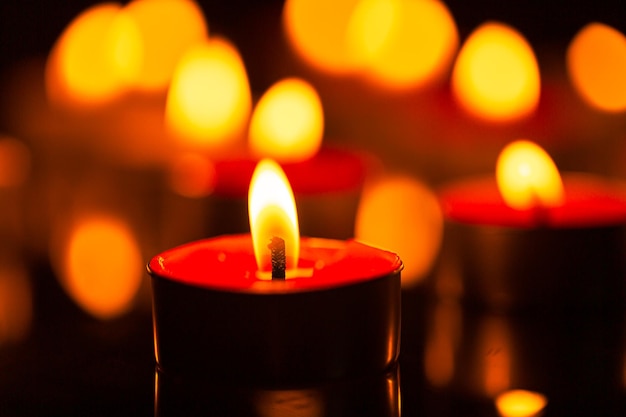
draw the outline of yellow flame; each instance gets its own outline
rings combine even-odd
[[[536,109],[540,93],[540,78],[538,65],[533,50],[520,33],[506,25],[492,22],[484,24],[473,32],[462,47],[454,67],[452,77],[452,88],[458,102],[470,113],[483,119],[495,121],[509,121],[525,117]]]
[[[268,245],[273,237],[278,237],[284,239],[287,258],[287,269],[295,269],[298,265],[300,243],[299,228],[294,195],[288,180],[281,167],[271,159],[263,159],[258,163],[251,180],[248,197],[250,226],[257,265],[260,271],[271,271],[271,258]]]
[[[225,147],[242,136],[249,116],[251,105],[251,94],[245,68],[237,49],[225,39],[215,38],[191,47],[184,55],[177,66],[168,93],[166,108],[166,121],[170,129],[184,144],[194,147],[214,149]]]
[[[607,25],[599,23],[590,23],[580,30],[571,42],[567,51],[567,69],[572,82],[577,91],[588,104],[601,110],[609,112],[618,112],[626,110],[626,79],[624,75],[626,71],[626,37],[619,31]]]
[[[501,152],[497,160],[496,175],[499,190],[503,198],[508,205],[516,209],[528,209],[534,207],[548,207],[562,204],[564,197],[564,192],[562,180],[555,164],[548,154],[539,146],[529,141],[520,140],[507,145]]]
[[[322,70],[337,74],[349,72],[353,70],[354,65],[347,51],[347,30],[353,11],[360,0],[287,0],[284,5],[283,14],[283,25],[288,39],[295,50],[304,60]]]
[[[401,176],[389,176],[381,179],[365,187],[357,213],[355,232],[356,238],[366,243],[396,252],[402,257],[404,268],[402,276],[402,286],[414,286],[423,279],[432,266],[439,251],[443,232],[443,218],[438,200],[427,186],[409,177]]]
[[[525,390],[510,390],[499,395],[496,399],[496,406],[499,412],[502,417],[532,417],[537,415],[547,404],[547,397],[539,393]]]
[[[375,81],[390,88],[409,88],[422,86],[441,77],[450,64],[458,46],[458,34],[454,20],[446,6],[442,2],[435,0],[363,0],[357,6],[351,19],[347,36],[349,52],[359,64],[366,67],[365,71]]]
[[[262,96],[255,108],[250,122],[249,137],[251,151],[257,156],[272,158],[282,162],[295,162],[304,160],[314,156],[320,148],[323,136],[324,124],[323,111],[321,101],[316,91],[310,84],[303,80],[295,78],[289,78],[276,83]]]
[[[201,9],[193,0],[133,0],[125,8],[133,17],[137,23],[144,42],[145,51],[143,63],[140,75],[134,87],[144,90],[161,90],[166,88],[171,78],[176,64],[186,49],[192,45],[208,37],[208,27]]]
[[[114,3],[104,3],[89,8],[75,18],[58,39],[48,59],[46,71],[46,86],[49,97],[53,102],[64,105],[100,104],[112,100],[132,85],[137,79],[141,71],[143,56],[143,44],[139,28],[130,14]]]
[[[108,319],[121,315],[131,308],[141,282],[142,259],[138,245],[132,233],[125,223],[112,217],[94,216],[80,221],[72,231],[64,250],[64,260],[62,281],[67,292],[81,308],[97,318]]]

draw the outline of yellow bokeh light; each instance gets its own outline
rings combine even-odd
[[[347,30],[353,12],[360,0],[285,0],[283,12],[283,25],[288,39],[295,50],[304,60],[322,70],[337,74],[347,73],[353,70],[353,64],[351,58],[347,53]]]
[[[441,77],[448,68],[458,46],[458,32],[453,18],[446,6],[438,0],[363,0],[358,5],[353,15],[349,26],[348,37],[349,52],[363,69],[374,81],[391,88],[412,88],[425,85]]]
[[[298,162],[312,157],[320,148],[323,136],[324,124],[323,111],[321,101],[316,91],[309,83],[297,78],[289,78],[281,81],[273,85],[261,98],[255,108],[250,122],[249,141],[251,151],[258,157],[268,157],[283,162]]]
[[[137,79],[141,70],[143,59],[143,43],[139,29],[133,18],[116,3],[104,3],[87,9],[73,20],[57,41],[50,54],[46,69],[46,88],[50,100],[57,104],[75,106],[106,103],[127,90]]]
[[[208,27],[201,9],[193,0],[133,0],[125,8],[136,21],[142,36],[145,53],[140,75],[134,87],[144,90],[161,90],[166,88],[171,78],[176,64],[186,49],[192,45],[208,37]]]
[[[454,95],[461,106],[470,113],[485,120],[506,122],[516,120],[529,115],[537,108],[540,94],[540,78],[538,65],[533,50],[521,34],[510,27],[503,24],[491,22],[483,24],[473,32],[462,47],[455,63],[452,75],[452,87]]]
[[[30,173],[31,163],[31,153],[28,147],[22,142],[10,137],[0,135],[0,187],[14,187],[22,185],[27,179]]]
[[[116,218],[105,216],[85,217],[76,224],[63,248],[63,255],[61,281],[68,294],[82,309],[99,319],[108,319],[116,317],[126,312],[131,308],[141,283],[143,262],[139,248],[134,236],[126,224]]]
[[[626,37],[616,29],[601,23],[590,23],[580,30],[571,42],[567,51],[567,67],[570,78],[577,91],[588,104],[603,111],[612,112],[620,112],[626,110],[626,62]]]
[[[250,112],[251,104],[251,94],[246,71],[242,60],[234,45],[224,39],[215,38],[191,47],[184,55],[177,66],[168,92],[166,108],[166,121],[168,126],[184,145],[202,149],[217,149],[226,147],[243,136]]]
[[[564,191],[561,177],[555,164],[548,154],[539,146],[532,142],[524,140],[520,140],[511,143],[502,150],[497,160],[496,173],[496,178],[501,195],[509,206],[521,210],[536,207],[547,207],[561,205],[564,199]]]
[[[500,415],[503,417],[532,417],[537,416],[540,411],[544,409],[547,403],[547,398],[543,395],[539,393],[525,390],[510,390],[499,395],[496,399],[496,406]]]
[[[273,237],[279,237],[285,241],[286,265],[288,269],[297,268],[300,248],[300,242],[299,227],[294,195],[289,182],[282,168],[275,161],[268,159],[263,159],[258,163],[251,180],[248,199],[248,207],[251,233],[256,261],[260,271],[271,271],[271,255],[268,246]]]
[[[402,285],[406,287],[415,285],[423,279],[432,266],[438,254],[442,238],[443,228],[443,218],[438,200],[430,189],[421,183],[409,177],[401,176],[391,176],[377,181],[373,184],[365,187],[357,213],[355,232],[355,238],[368,244],[398,253],[403,261]]]

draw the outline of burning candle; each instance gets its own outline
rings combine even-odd
[[[355,242],[299,237],[298,223],[293,195],[284,173],[274,161],[262,160],[255,171],[249,193],[249,211],[252,234],[229,235],[193,242],[167,251],[153,258],[147,266],[152,277],[156,358],[160,370],[166,374],[215,380],[274,384],[324,380],[380,373],[394,366],[398,353],[400,282],[401,262],[397,255]],[[283,242],[277,250],[274,246],[277,238]],[[275,266],[277,255],[282,266]],[[280,280],[276,269],[285,275]]]
[[[624,225],[626,221],[626,193],[623,187],[606,179],[578,173],[566,173],[561,178],[551,159],[542,149],[527,141],[519,141],[511,144],[503,150],[498,161],[497,178],[487,177],[472,179],[450,185],[443,189],[440,196],[447,221],[448,239],[444,249],[452,262],[458,263],[464,275],[466,292],[469,299],[504,308],[532,304],[552,305],[556,303],[587,305],[615,304],[620,302],[624,267]]]

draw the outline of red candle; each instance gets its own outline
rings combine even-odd
[[[626,223],[626,190],[619,184],[594,176],[579,174],[564,174],[562,181],[562,195],[549,205],[543,202],[538,186],[529,186],[531,204],[523,208],[514,208],[504,198],[494,177],[482,177],[452,184],[442,189],[440,195],[444,213],[447,219],[447,242],[444,246],[444,259],[457,264],[460,268],[468,301],[499,308],[514,308],[533,305],[544,306],[559,304],[581,306],[616,305],[621,302],[625,264],[624,227]]]
[[[195,242],[169,250],[153,258],[147,267],[152,276],[156,356],[159,367],[164,374],[224,381],[276,384],[318,381],[375,374],[390,369],[397,361],[400,312],[400,271],[403,265],[397,255],[356,242],[298,237],[295,207],[280,207],[276,201],[291,190],[275,185],[273,176],[264,176],[263,189],[250,192],[250,215],[253,235],[229,235]],[[268,236],[279,236],[284,244],[283,269],[286,279],[274,279],[274,251],[267,250]],[[275,163],[271,168],[281,172]]]

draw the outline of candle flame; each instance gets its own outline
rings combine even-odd
[[[348,51],[353,57],[356,64],[364,67],[365,74],[376,83],[392,89],[404,89],[421,87],[441,78],[451,62],[458,45],[458,34],[453,17],[443,2],[430,0],[361,0],[355,9],[350,21],[347,36]]]
[[[537,416],[540,411],[547,405],[547,397],[539,393],[525,390],[510,390],[499,395],[496,399],[496,406],[499,412],[502,417],[530,417]]]
[[[513,208],[521,210],[539,206],[548,207],[561,205],[564,198],[564,192],[562,180],[555,164],[548,154],[539,146],[529,141],[519,140],[508,145],[503,149],[498,158],[496,170],[496,178],[500,192],[506,203]]]
[[[250,225],[255,256],[259,271],[271,271],[271,256],[268,245],[273,237],[280,237],[285,241],[286,263],[287,270],[297,268],[300,248],[300,241],[298,221],[294,195],[288,180],[282,168],[274,161],[270,159],[263,159],[258,163],[251,180],[248,199]]]
[[[246,71],[242,60],[234,45],[224,39],[215,38],[209,41],[202,42],[191,47],[184,55],[176,67],[167,97],[166,114],[167,125],[182,143],[193,148],[216,149],[224,148],[239,138],[243,133],[249,116],[251,105],[251,94]]]
[[[317,92],[310,84],[303,80],[295,78],[289,78],[275,84],[262,96],[253,113],[250,123],[250,130],[249,137],[251,150],[256,156],[272,158],[282,162],[297,162],[310,158],[319,150],[322,141],[324,125],[322,104]]]
[[[592,106],[607,112],[618,112],[626,110],[626,80],[624,76],[626,72],[626,37],[619,31],[607,25],[598,23],[590,23],[578,32],[570,44],[567,51],[567,67],[569,75],[575,88],[585,101]]]
[[[481,25],[466,41],[459,54],[453,70],[452,79],[453,91],[460,105],[471,114],[485,120],[506,122],[522,118],[533,112],[538,104],[540,92],[540,78],[538,65],[533,50],[522,35],[509,26],[494,22]]]
[[[73,20],[57,41],[49,57],[46,67],[46,87],[49,98],[55,103],[68,106],[95,105],[109,102],[129,88],[136,80],[140,73],[143,60],[143,44],[140,30],[132,16],[118,5],[113,3],[104,3],[87,9]]]
[[[348,26],[354,9],[360,0],[287,0],[284,5],[283,12],[283,24],[288,40],[298,55],[310,64],[319,69],[335,74],[343,74],[351,72],[355,67],[350,56],[347,52],[347,36]]]
[[[207,38],[208,34],[208,27],[201,9],[196,2],[189,0],[132,0],[125,8],[134,18],[141,32],[144,43],[144,58],[140,76],[136,80],[135,87],[147,91],[161,91],[165,89],[170,81],[176,64],[187,48],[194,44]]]

